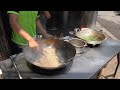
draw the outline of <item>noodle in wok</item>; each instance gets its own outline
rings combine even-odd
[[[35,61],[34,64],[41,67],[48,67],[48,68],[51,67],[52,68],[52,67],[57,67],[60,66],[63,63],[59,62],[59,59],[58,56],[56,55],[56,53],[55,53],[55,48],[52,48],[52,47],[46,47],[43,49],[43,54],[45,54],[41,56],[41,58],[38,60]],[[46,55],[44,56],[44,55]],[[45,57],[46,56],[46,57]]]

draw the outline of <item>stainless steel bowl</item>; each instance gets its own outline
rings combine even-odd
[[[70,42],[73,46],[77,47],[80,47],[81,48],[86,46],[86,42],[80,39],[76,38],[73,38],[69,40],[69,44]]]
[[[69,44],[70,43],[75,47],[76,51],[76,53],[83,53],[83,48],[88,45],[87,44],[84,40],[78,38],[73,38],[69,40]]]

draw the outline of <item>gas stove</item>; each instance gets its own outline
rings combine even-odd
[[[76,56],[74,58],[73,62],[70,63],[70,64],[63,68],[57,71],[51,73],[55,73],[53,75],[49,75],[38,73],[36,73],[29,68],[27,64],[27,62],[23,54],[24,53],[20,53],[18,56],[14,55],[13,56],[13,57],[17,56],[16,57],[14,60],[19,70],[21,75],[22,75],[23,79],[25,78],[26,80],[26,78],[37,79],[57,79],[62,78],[60,79],[73,78],[80,78],[78,77],[83,74],[79,74],[81,73],[81,66],[79,65],[80,61],[80,60],[77,59],[80,57],[90,50],[90,48],[87,49],[84,49],[84,53],[82,54],[76,54]],[[8,60],[1,61],[0,64],[2,70],[5,77],[5,79],[19,79],[18,73],[17,73],[15,68],[14,67],[12,62],[11,59],[6,59]]]
[[[60,72],[62,73],[58,73],[53,75],[47,76],[49,75],[45,75],[38,73],[33,72],[32,70],[28,68],[26,61],[26,60],[23,53],[21,53],[13,60],[15,61],[18,68],[23,78],[40,79],[91,79],[96,78],[97,75],[104,66],[116,55],[120,52],[120,42],[116,40],[110,39],[110,38],[108,39],[97,47],[97,46],[93,48],[87,47],[83,48],[83,52],[85,53],[77,54],[76,54],[73,60],[73,61],[69,66],[62,70],[61,68]],[[18,75],[15,68],[14,67],[12,61],[9,59],[5,60],[0,62],[0,69],[2,69],[3,75],[4,75],[6,79],[19,79]],[[14,57],[17,55],[11,55]],[[119,66],[119,63],[118,64]]]

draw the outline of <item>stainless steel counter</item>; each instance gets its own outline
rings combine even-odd
[[[110,39],[108,39],[100,45],[96,47],[90,48],[91,47],[86,47],[82,50],[84,50],[84,53],[82,54],[76,54],[76,55],[70,68],[65,72],[61,74],[52,76],[48,76],[37,74],[33,72],[27,67],[26,62],[26,61],[23,54],[20,54],[15,60],[21,73],[24,78],[28,78],[29,76],[29,78],[38,79],[88,79],[95,78],[96,74],[109,62],[112,58],[120,52],[120,42],[119,40],[115,40],[108,38]],[[7,59],[7,60],[0,62],[1,67],[6,78],[6,79],[17,78],[18,78],[18,76],[14,68],[13,67],[10,59]]]

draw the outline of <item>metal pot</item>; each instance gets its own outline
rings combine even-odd
[[[78,38],[73,38],[69,40],[69,44],[70,42],[76,49],[76,53],[80,53],[78,54],[83,53],[83,50],[82,50],[86,45],[87,47],[87,43],[83,40]]]
[[[75,28],[74,30],[75,32],[75,36],[86,41],[88,45],[89,44],[95,46],[95,45],[100,44],[107,39],[106,37],[102,32],[98,31],[92,30],[89,28],[83,28],[80,30],[79,28]],[[95,40],[87,40],[87,37],[89,39],[91,36],[97,38]]]
[[[75,47],[71,44],[62,40],[55,39],[51,38],[52,39],[36,39],[37,43],[39,44],[42,49],[46,47],[48,47],[52,45],[53,48],[55,48],[57,57],[63,62],[62,64],[57,67],[43,67],[35,65],[34,62],[39,59],[40,59],[40,58],[42,54],[41,54],[37,52],[33,52],[32,49],[27,46],[23,48],[23,52],[25,57],[27,61],[28,62],[35,67],[39,68],[40,69],[49,70],[53,70],[61,68],[65,66],[70,62],[72,61],[76,53]],[[46,52],[49,53],[51,52]]]

